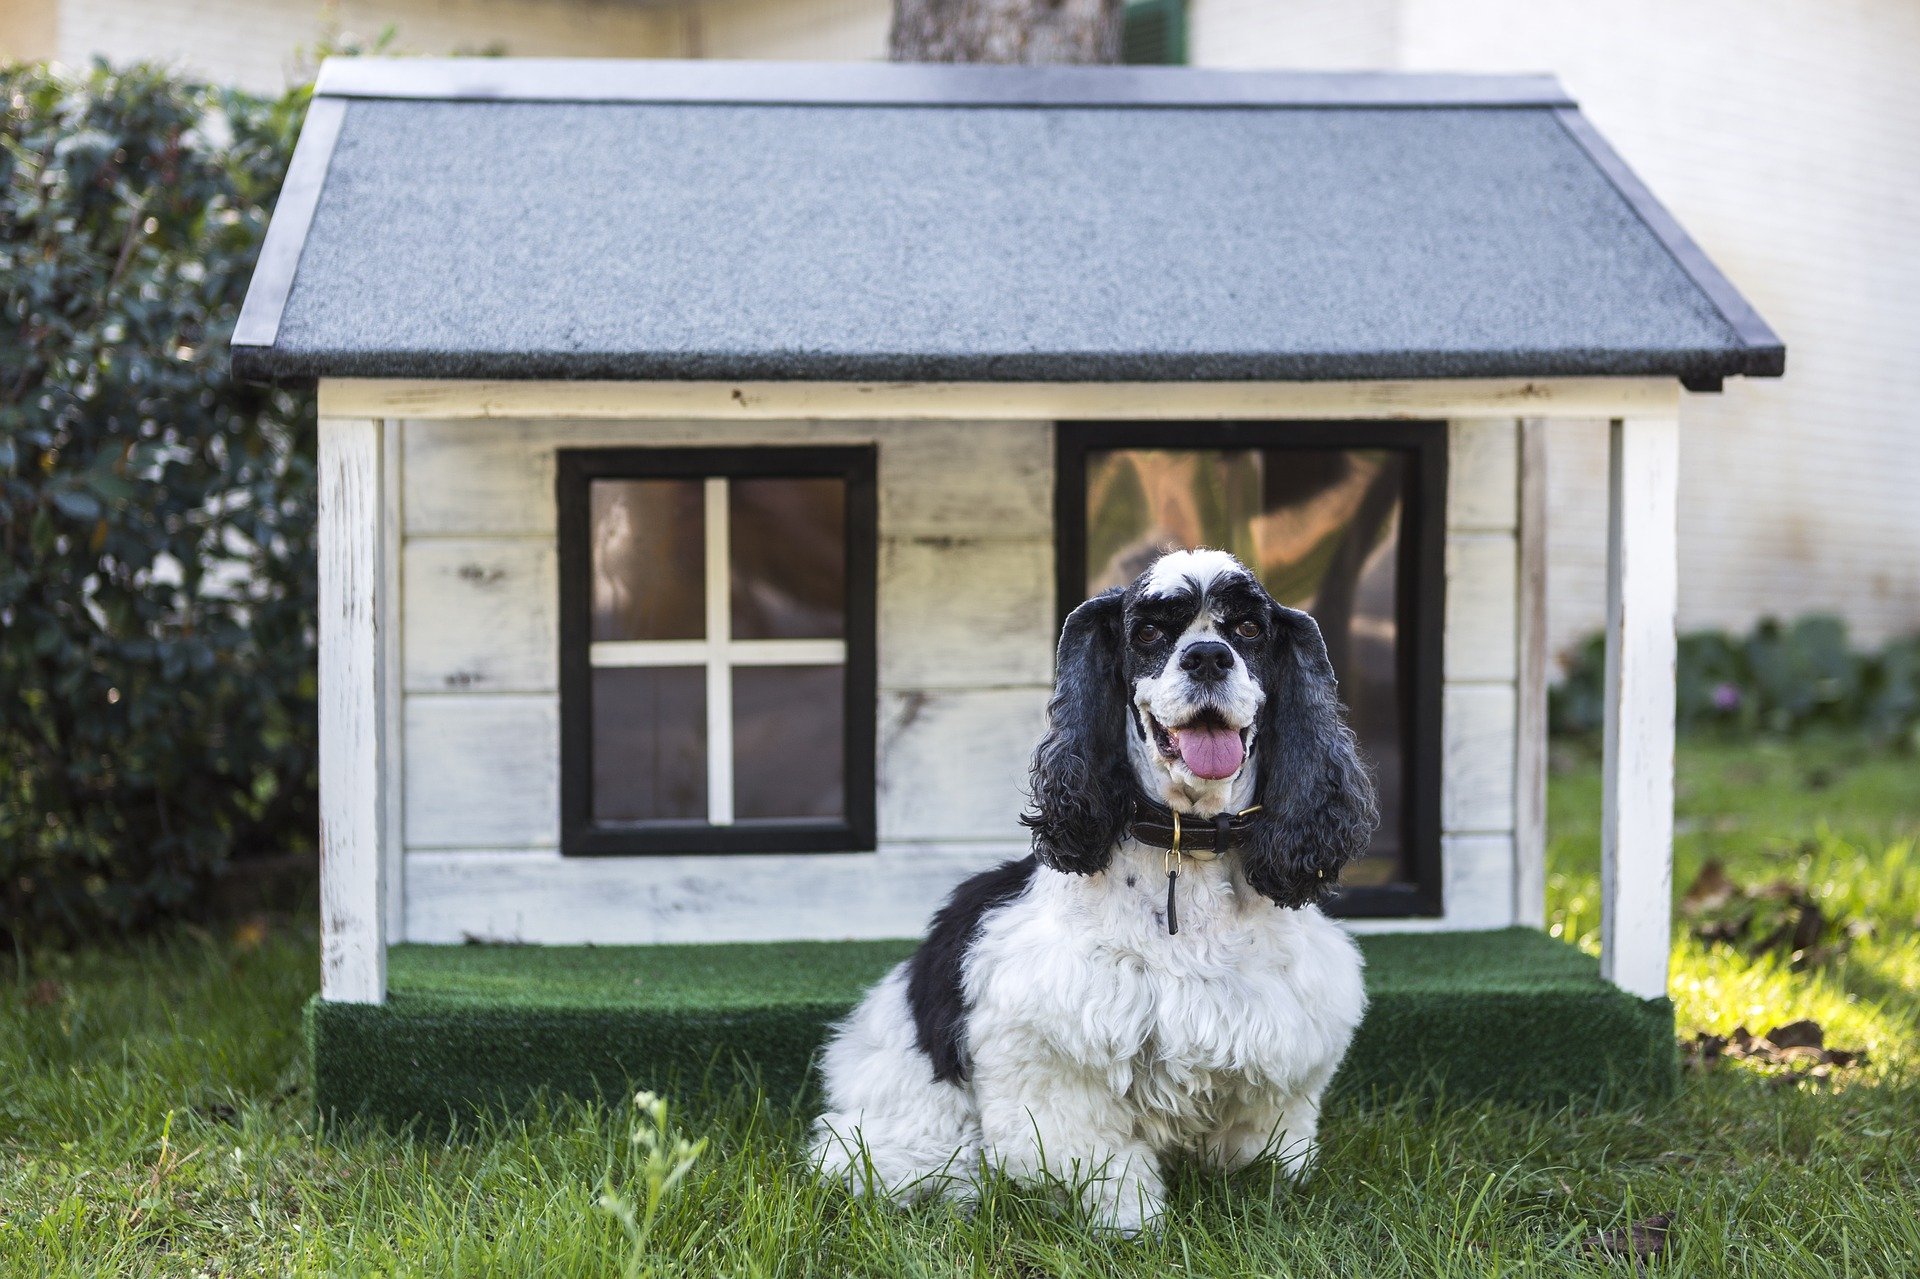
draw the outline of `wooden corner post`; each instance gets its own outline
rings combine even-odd
[[[387,756],[386,677],[387,561],[382,426],[381,419],[321,417],[318,423],[318,576],[320,856],[322,954],[321,997],[332,1002],[381,1003],[386,997],[385,871]]]
[[[1611,423],[1604,733],[1602,864],[1602,972],[1614,984],[1645,999],[1667,995],[1670,951],[1674,773],[1677,552],[1676,500],[1679,442],[1677,417],[1618,418]]]
[[[1516,551],[1518,600],[1516,614],[1516,730],[1514,923],[1539,929],[1546,924],[1546,877],[1549,649],[1548,626],[1548,420],[1538,418],[1520,420]]]

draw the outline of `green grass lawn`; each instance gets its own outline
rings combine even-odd
[[[1662,1270],[1678,1275],[1920,1275],[1920,1077],[1913,1049],[1920,1012],[1920,766],[1843,739],[1789,746],[1686,745],[1681,753],[1679,887],[1711,856],[1742,884],[1794,881],[1854,937],[1810,967],[1684,940],[1672,985],[1683,1033],[1819,1019],[1831,1044],[1867,1050],[1870,1060],[1826,1085],[1785,1083],[1743,1063],[1688,1076],[1678,1099],[1652,1108],[1542,1112],[1486,1104],[1410,1103],[1329,1112],[1321,1171],[1295,1190],[1258,1171],[1230,1180],[1180,1174],[1170,1228],[1147,1242],[1093,1239],[1042,1194],[998,1186],[970,1217],[939,1208],[900,1214],[815,1186],[795,1164],[800,1122],[719,1087],[673,1116],[686,1135],[710,1144],[657,1217],[643,1263],[660,1274],[1203,1274],[1208,1275],[1633,1274],[1631,1263],[1582,1251],[1583,1239],[1661,1213],[1674,1219]],[[631,1140],[636,1114],[573,1105],[440,1138],[313,1130],[298,1066],[300,1012],[318,966],[309,929],[278,927],[19,961],[0,993],[0,1276],[375,1274],[543,1276],[620,1274],[632,1256],[626,1225],[599,1204],[603,1193],[644,1200],[647,1149]],[[1597,768],[1576,753],[1553,783],[1552,928],[1591,947],[1598,922]]]

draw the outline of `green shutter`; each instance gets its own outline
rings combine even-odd
[[[1186,60],[1186,0],[1127,0],[1124,11],[1123,62],[1130,64],[1184,64]]]

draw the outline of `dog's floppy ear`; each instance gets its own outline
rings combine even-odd
[[[1122,670],[1123,590],[1115,587],[1079,605],[1066,620],[1059,645],[1054,690],[1048,706],[1048,729],[1034,753],[1030,776],[1032,804],[1020,821],[1032,830],[1034,851],[1042,863],[1063,873],[1092,874],[1105,869],[1123,833],[1130,808],[1132,779],[1126,735],[1128,709]]]
[[[1378,820],[1372,776],[1357,751],[1354,735],[1342,717],[1336,681],[1318,624],[1308,614],[1273,604],[1269,615],[1272,640],[1265,676],[1267,697],[1261,712],[1255,746],[1262,807],[1242,842],[1244,871],[1251,886],[1280,905],[1295,908],[1320,901],[1335,888],[1341,867],[1366,851]]]

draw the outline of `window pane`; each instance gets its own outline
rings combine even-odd
[[[837,478],[734,479],[730,484],[731,602],[734,639],[843,638],[846,593],[845,532],[845,484]]]
[[[1293,449],[1251,450],[1182,450],[1096,450],[1087,463],[1088,592],[1126,584],[1164,550],[1208,546],[1228,550],[1251,567],[1278,601],[1312,613],[1321,626],[1353,728],[1376,771],[1382,821],[1369,856],[1348,866],[1344,883],[1383,883],[1405,878],[1401,817],[1404,779],[1400,664],[1398,659],[1399,537],[1410,472],[1405,455],[1391,450]]]
[[[732,671],[735,743],[735,815],[739,819],[841,818],[844,814],[844,668],[830,667],[737,667]]]
[[[593,816],[596,821],[705,821],[708,814],[704,668],[697,667],[617,667],[592,670],[592,712]]]
[[[592,552],[592,639],[596,641],[695,639],[704,637],[704,551],[703,482],[697,479],[652,479],[644,480],[594,480],[590,486],[590,533]]]

